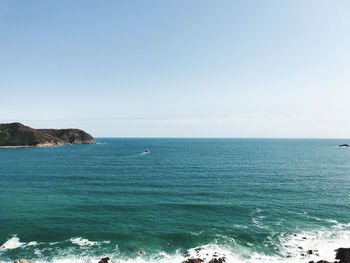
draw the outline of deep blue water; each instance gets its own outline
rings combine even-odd
[[[274,139],[108,139],[100,138],[97,145],[78,145],[44,148],[0,149],[0,261],[9,262],[22,257],[38,262],[93,262],[97,258],[108,255],[116,262],[137,261],[181,262],[192,247],[204,246],[203,251],[210,254],[213,250],[226,255],[228,262],[268,262],[281,261],[306,262],[316,256],[302,256],[300,250],[319,249],[319,257],[334,259],[333,248],[350,242],[350,149],[336,147],[348,140]],[[148,254],[140,257],[136,254],[142,249]],[[148,155],[142,152],[148,147],[151,151]]]

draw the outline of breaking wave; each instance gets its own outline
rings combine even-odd
[[[77,237],[75,238],[71,238],[70,241],[74,244],[84,247],[89,246],[93,246],[98,244],[98,242],[94,241],[89,241],[88,239],[80,238],[82,237]]]
[[[8,251],[16,251],[25,250],[27,254],[26,258],[37,263],[51,262],[52,263],[64,263],[68,262],[79,263],[89,263],[98,262],[101,257],[107,256],[111,258],[111,263],[180,263],[189,258],[201,258],[203,263],[207,263],[214,258],[225,258],[227,262],[250,263],[282,262],[291,263],[297,263],[321,260],[326,260],[333,261],[335,257],[335,249],[342,247],[348,247],[350,238],[350,224],[342,224],[330,219],[328,221],[334,225],[329,228],[324,228],[314,231],[302,231],[291,233],[270,234],[262,244],[255,244],[249,243],[243,244],[231,237],[220,236],[211,243],[196,247],[187,250],[179,249],[172,253],[162,251],[158,252],[148,253],[143,256],[138,255],[136,251],[127,255],[120,252],[117,245],[113,245],[110,241],[93,241],[80,237],[74,237],[64,241],[47,243],[42,243],[34,241],[28,242],[22,242],[19,237],[13,236],[4,242],[0,247],[0,261],[6,263],[13,262],[14,258],[7,255]],[[47,257],[47,252],[54,253],[51,257]],[[61,248],[64,243],[66,248]],[[108,250],[102,249],[108,246]]]
[[[3,244],[0,247],[0,251],[5,251],[14,249],[18,248],[23,247],[23,248],[31,246],[36,246],[38,243],[36,241],[32,241],[27,243],[23,242],[20,242],[20,240],[16,235],[14,236],[13,236],[9,239]]]

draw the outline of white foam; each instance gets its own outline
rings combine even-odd
[[[20,239],[16,236],[14,236],[9,239],[3,244],[0,247],[0,251],[4,251],[18,248],[24,245],[26,243],[20,242]]]
[[[295,260],[290,262],[303,262],[312,260],[316,261],[321,259],[331,261],[335,260],[335,249],[342,247],[348,247],[350,238],[350,231],[335,231],[320,230],[315,232],[302,232],[295,236],[291,238],[281,237],[281,242],[283,246],[283,250],[284,255],[288,255]],[[314,253],[310,255],[306,252],[311,249]]]
[[[321,260],[327,260],[331,262],[335,261],[335,250],[341,247],[349,247],[350,233],[350,229],[340,228],[342,229],[323,229],[316,231],[306,231],[295,234],[282,234],[278,237],[274,239],[271,236],[264,245],[267,246],[274,240],[276,241],[272,245],[279,249],[272,255],[256,252],[260,249],[254,244],[250,244],[250,246],[243,246],[233,243],[233,246],[222,246],[215,244],[211,244],[204,246],[202,246],[200,250],[196,251],[196,248],[188,250],[190,253],[189,258],[196,258],[198,257],[204,259],[204,263],[208,263],[214,253],[219,257],[226,257],[226,262],[249,263],[304,263],[312,260],[316,261]],[[349,228],[350,224],[343,224]],[[307,253],[312,249],[312,254]],[[183,261],[179,261],[176,263],[180,263]]]
[[[76,238],[71,238],[70,241],[74,244],[78,245],[82,247],[91,246],[97,245],[99,243],[95,241],[90,241],[87,239],[86,239],[79,237],[74,237]]]
[[[29,242],[22,247],[34,246],[38,245],[38,242],[34,241],[30,241],[32,242]]]
[[[270,235],[260,246],[252,243],[243,245],[237,242],[231,237],[226,237],[218,236],[217,240],[221,240],[225,239],[227,245],[222,245],[216,242],[189,249],[185,255],[179,250],[174,253],[170,254],[162,252],[140,256],[136,253],[125,257],[121,256],[118,246],[108,253],[101,256],[89,252],[70,256],[70,252],[64,251],[49,262],[54,263],[96,263],[103,257],[107,256],[111,258],[110,263],[180,263],[189,258],[201,258],[203,263],[207,263],[213,258],[219,258],[224,257],[227,263],[233,262],[238,263],[303,263],[311,261],[326,260],[333,262],[335,258],[335,249],[342,247],[349,247],[350,233],[350,224],[343,224],[343,228],[325,228],[314,231],[302,231],[292,234]],[[5,242],[0,249],[4,250],[37,245],[38,243],[34,241],[27,243],[20,242],[19,238],[15,236]],[[105,241],[100,242],[92,241],[79,237],[75,237],[68,240],[72,243],[78,245],[83,249],[109,242]],[[48,263],[47,259],[36,259],[35,263]],[[263,252],[269,250],[263,249],[268,246],[277,248],[275,251]],[[41,255],[39,250],[35,248],[35,254],[40,257]],[[330,219],[331,222],[337,226],[342,224]],[[308,254],[309,249],[313,251],[313,254]]]
[[[266,216],[259,214],[263,211],[259,208],[255,208],[257,209],[251,213],[252,219],[251,219],[254,226],[261,229],[268,229],[268,228],[263,222],[266,218]]]
[[[187,255],[186,259],[189,258],[200,258],[202,259],[204,263],[208,263],[212,258],[225,258],[227,263],[228,262],[239,262],[239,258],[237,255],[239,254],[234,254],[232,249],[228,247],[220,245],[213,243],[215,244],[210,244],[195,248],[189,249],[188,251],[189,255]]]
[[[326,221],[330,223],[339,224],[337,220],[331,219],[326,219]]]
[[[249,227],[245,225],[236,224],[233,224],[233,227],[237,228],[246,229]]]

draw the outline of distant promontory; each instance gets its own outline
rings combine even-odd
[[[0,124],[0,148],[25,147],[41,147],[58,146],[76,144],[95,144],[96,142],[92,136],[82,130],[78,129],[34,129],[28,126],[26,126],[18,122],[10,123]]]

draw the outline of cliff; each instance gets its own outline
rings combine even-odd
[[[95,144],[96,142],[92,136],[85,132],[81,130],[77,129],[34,129],[17,122],[14,123],[0,124],[0,147],[40,147],[55,146],[75,144]]]

